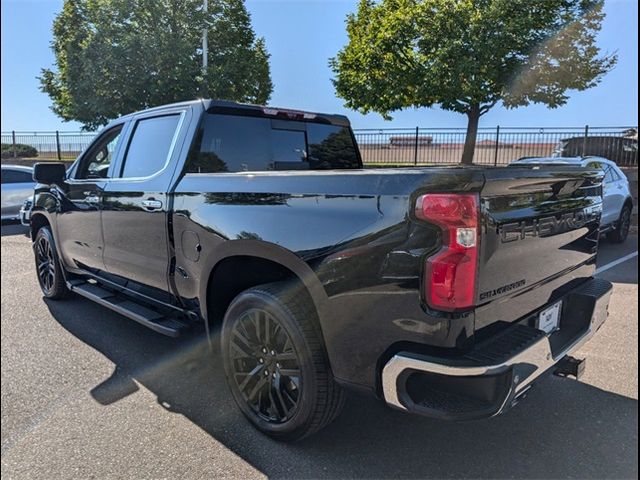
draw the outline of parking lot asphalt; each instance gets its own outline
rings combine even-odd
[[[447,423],[392,411],[373,398],[351,394],[341,416],[321,433],[295,444],[278,443],[254,431],[237,410],[227,390],[218,352],[209,353],[199,338],[168,339],[80,297],[58,302],[43,301],[37,284],[29,241],[16,225],[2,225],[1,326],[2,478],[281,478],[472,478],[638,478],[638,315],[637,256],[599,274],[614,283],[609,321],[579,353],[587,358],[587,370],[580,382],[551,376],[541,381],[515,409],[493,419],[464,423]],[[637,237],[631,237],[622,247],[602,242],[598,266],[602,267],[637,250]]]

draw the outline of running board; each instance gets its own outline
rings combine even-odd
[[[66,283],[70,290],[84,297],[110,309],[143,325],[159,333],[172,337],[178,337],[190,327],[189,323],[154,310],[135,302],[131,298],[104,288],[98,284],[75,280]]]

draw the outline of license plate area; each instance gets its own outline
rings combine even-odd
[[[562,308],[562,301],[559,301],[539,313],[536,327],[541,330],[547,333],[551,333],[559,329],[559,325]]]

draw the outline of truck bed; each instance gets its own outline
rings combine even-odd
[[[250,255],[265,244],[295,254],[318,281],[320,321],[336,377],[346,382],[369,386],[375,385],[376,364],[407,344],[420,351],[436,351],[458,356],[473,347],[474,342],[521,319],[592,276],[597,252],[599,213],[601,209],[601,178],[597,172],[571,167],[532,168],[434,167],[398,169],[238,173],[229,175],[186,174],[175,188],[173,225],[176,232],[191,231],[203,243],[203,252],[215,250],[225,242],[236,243]],[[421,287],[425,259],[443,247],[439,228],[416,220],[411,214],[417,197],[424,192],[478,193],[481,207],[480,249],[476,308],[458,312],[435,311],[426,305]],[[201,293],[206,263],[191,261],[182,254],[186,249],[180,235],[176,235],[177,264],[186,268],[188,278],[176,277],[176,289],[186,298],[197,298]]]

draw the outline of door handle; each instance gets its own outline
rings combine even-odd
[[[162,207],[162,202],[158,200],[150,199],[151,200],[146,200],[142,201],[142,208],[148,211],[151,211],[159,209]]]
[[[87,203],[99,203],[99,196],[95,196],[95,195],[93,196],[87,196],[85,199]]]

